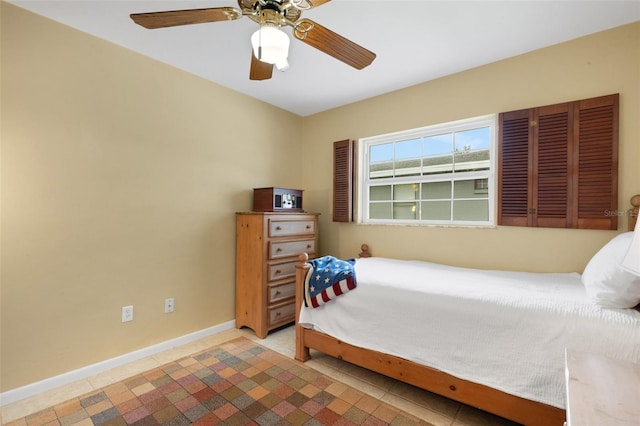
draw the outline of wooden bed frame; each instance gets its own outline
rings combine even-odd
[[[565,410],[509,394],[484,385],[460,379],[435,369],[398,357],[351,345],[323,333],[299,326],[296,314],[296,359],[303,362],[310,359],[310,348],[359,366],[429,391],[525,425],[542,426],[563,425],[566,418]],[[300,262],[296,267],[296,313],[299,313],[303,303],[304,279],[309,268],[307,254],[303,253],[300,257]],[[629,220],[629,229],[633,232],[640,205],[640,194],[631,198],[632,209],[628,210]],[[363,243],[361,257],[369,257],[370,253],[367,245]]]

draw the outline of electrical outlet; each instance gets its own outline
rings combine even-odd
[[[130,306],[126,306],[122,307],[122,322],[126,322],[134,320],[133,319],[133,305],[128,305]]]
[[[168,298],[166,299],[165,300],[165,307],[164,311],[165,313],[169,313],[173,312],[174,308],[174,298]]]

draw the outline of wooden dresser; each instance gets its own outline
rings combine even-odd
[[[318,214],[286,212],[250,212],[236,214],[236,328],[251,327],[259,338],[265,338],[269,331],[295,320],[295,266],[298,261],[298,255],[306,251],[313,258],[317,249]]]

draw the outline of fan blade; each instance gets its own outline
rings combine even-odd
[[[371,64],[376,57],[375,53],[368,50],[330,30],[308,19],[304,18],[297,21],[293,29],[293,34],[296,38],[313,47],[353,67],[357,69],[362,69]]]
[[[310,2],[311,7],[317,7],[330,1],[331,0],[308,0],[309,4]]]
[[[271,79],[273,70],[273,65],[261,61],[256,58],[252,50],[251,57],[250,80],[262,80]]]
[[[217,8],[212,8],[170,11],[131,14],[130,17],[136,23],[148,29],[153,29],[183,25],[204,23],[239,19],[242,15],[241,12],[234,8],[230,7],[221,7]]]

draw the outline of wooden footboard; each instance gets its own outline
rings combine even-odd
[[[562,425],[566,419],[565,410],[511,395],[483,385],[463,380],[437,370],[394,356],[354,346],[320,332],[305,328],[298,324],[298,315],[296,315],[296,359],[303,362],[310,359],[310,348],[412,385],[514,421],[522,424],[543,426]],[[299,263],[296,267],[296,311],[298,314],[303,303],[304,279],[309,268],[307,254],[301,254]],[[369,250],[363,250],[363,257],[367,257]]]

